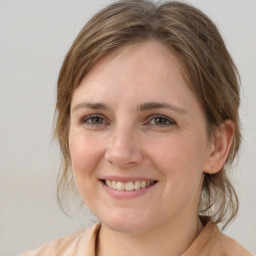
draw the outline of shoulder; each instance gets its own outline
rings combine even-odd
[[[253,255],[249,252],[241,245],[233,239],[224,234],[219,230],[218,226],[214,223],[208,218],[200,219],[204,225],[204,228],[185,253],[182,254],[182,256],[251,256]]]
[[[252,256],[252,254],[248,251],[240,244],[236,241],[230,237],[221,232],[218,227],[215,223],[210,222],[206,225],[205,229],[209,231],[209,239],[206,244],[204,249],[207,253],[201,255],[214,256],[216,255],[221,256]]]
[[[222,249],[223,253],[223,256],[252,256],[252,254],[248,251],[240,244],[236,241],[230,237],[229,237],[221,232],[219,232],[218,237],[217,235],[215,245]]]
[[[94,224],[96,225],[91,226],[84,230],[79,231],[73,234],[48,242],[37,248],[26,252],[19,255],[17,256],[36,256],[51,255],[57,256],[80,255],[87,255],[87,251],[92,250],[94,250],[97,233],[100,225],[98,224]]]

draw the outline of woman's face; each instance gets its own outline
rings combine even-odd
[[[152,41],[132,46],[122,50],[112,52],[105,56],[97,62],[75,91],[72,98],[69,143],[73,172],[77,187],[85,203],[100,220],[103,224],[116,231],[134,233],[149,231],[155,227],[177,223],[192,217],[196,218],[203,179],[203,171],[209,167],[210,143],[207,136],[205,117],[197,99],[185,83],[179,62],[172,52],[160,43]]]

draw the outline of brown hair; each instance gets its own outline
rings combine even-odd
[[[64,61],[59,75],[57,91],[56,118],[55,134],[59,141],[62,154],[62,164],[59,175],[58,194],[59,203],[64,199],[66,193],[73,188],[73,178],[70,169],[70,157],[68,143],[70,108],[72,94],[97,60],[105,54],[114,49],[149,40],[156,40],[161,42],[171,49],[179,58],[184,67],[185,75],[189,85],[200,103],[207,119],[209,138],[213,139],[215,130],[227,119],[232,120],[235,126],[234,137],[228,157],[224,166],[217,174],[205,174],[199,210],[199,214],[210,215],[215,222],[222,222],[226,224],[234,218],[238,209],[238,201],[236,193],[227,175],[226,169],[234,160],[238,152],[241,138],[238,111],[240,100],[239,95],[238,72],[234,63],[226,48],[222,38],[215,25],[206,15],[196,8],[184,3],[174,1],[158,4],[144,0],[126,0],[116,2],[97,13],[82,29],[67,54]]]

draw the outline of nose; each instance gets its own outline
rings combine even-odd
[[[136,140],[135,132],[131,130],[128,130],[120,129],[118,130],[113,132],[109,139],[109,145],[107,145],[107,149],[105,155],[105,159],[111,164],[120,168],[125,169],[130,168],[137,165],[142,161],[143,157],[143,153],[140,147],[138,140]]]

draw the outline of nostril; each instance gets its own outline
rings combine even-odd
[[[127,147],[123,144],[118,144],[114,145],[106,150],[105,157],[106,160],[111,164],[120,167],[124,168],[128,168],[138,164],[142,161],[143,157],[142,151],[134,145],[135,146],[127,146]]]

